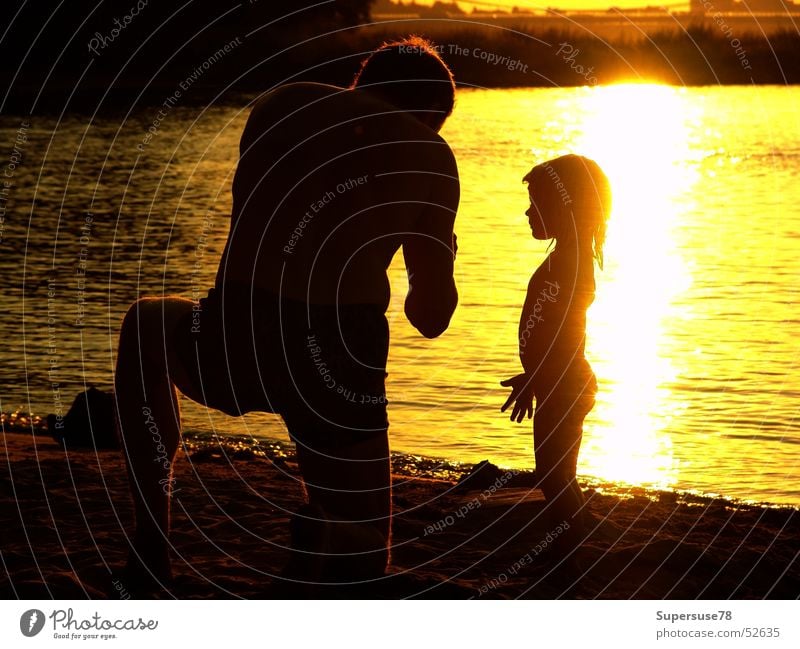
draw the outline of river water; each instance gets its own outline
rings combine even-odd
[[[599,379],[598,403],[586,422],[579,473],[603,481],[704,492],[751,500],[800,505],[800,427],[798,421],[800,326],[797,309],[800,254],[800,89],[783,87],[680,88],[641,84],[585,88],[460,91],[455,112],[442,133],[456,152],[462,183],[462,200],[456,224],[460,244],[456,270],[461,302],[448,332],[435,341],[424,340],[404,319],[402,307],[406,283],[401,254],[392,265],[391,344],[388,389],[393,450],[472,463],[485,458],[507,467],[533,466],[531,424],[514,425],[498,410],[506,395],[498,381],[518,372],[516,328],[528,278],[546,254],[546,245],[531,239],[525,216],[527,193],[520,179],[533,164],[571,151],[595,158],[610,176],[615,198],[604,271],[596,271],[597,297],[589,312],[587,355]],[[247,109],[246,103],[207,107],[140,108],[134,115],[0,118],[3,184],[0,205],[0,269],[3,275],[1,409],[59,412],[88,384],[111,388],[118,324],[129,303],[142,294],[175,293],[193,297],[192,286],[210,286],[227,233],[231,183]],[[184,401],[185,430],[286,439],[283,424],[274,416],[252,415],[237,420]]]

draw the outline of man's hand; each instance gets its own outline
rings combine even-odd
[[[526,373],[522,373],[500,382],[501,386],[513,388],[511,394],[502,407],[500,412],[505,412],[510,404],[514,403],[510,419],[518,423],[522,422],[526,413],[528,419],[532,418],[533,412],[533,396],[532,376]]]
[[[453,229],[460,196],[457,167],[451,150],[444,146],[431,150],[436,158],[426,161],[427,168],[434,170],[422,207],[417,208],[418,213],[412,225],[403,237],[403,254],[408,275],[410,279],[410,289],[405,301],[405,313],[410,323],[426,338],[436,338],[447,329],[458,302],[458,295],[454,279],[454,264],[457,245]]]

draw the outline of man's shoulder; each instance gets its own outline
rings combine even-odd
[[[306,103],[310,103],[318,99],[322,99],[346,93],[347,89],[332,85],[313,82],[294,82],[281,85],[266,92],[256,99],[253,105],[253,112],[279,104],[283,104],[289,101]]]
[[[286,127],[276,136],[284,137],[298,127],[305,128],[309,123],[320,129],[327,125],[340,125],[343,129],[353,124],[364,123],[364,131],[359,131],[362,142],[371,141],[375,144],[405,142],[420,147],[419,160],[422,165],[431,165],[443,173],[457,175],[455,158],[447,142],[436,132],[408,113],[370,93],[317,82],[296,82],[279,86],[266,93],[255,102],[249,120],[249,128],[261,131],[265,125],[280,122]]]

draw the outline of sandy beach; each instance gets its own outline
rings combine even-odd
[[[486,463],[461,484],[406,475],[394,475],[394,544],[391,573],[384,579],[349,593],[320,590],[319,597],[490,599],[503,598],[585,599],[672,598],[797,598],[800,594],[800,515],[796,509],[750,506],[717,499],[635,490],[615,496],[587,490],[592,530],[581,551],[582,574],[568,580],[558,576],[545,559],[548,530],[542,521],[542,497],[529,475],[514,475]],[[4,598],[93,598],[126,597],[113,586],[129,550],[125,532],[131,529],[132,513],[123,458],[119,451],[66,450],[45,435],[4,432],[4,455],[0,486],[1,557],[0,594]],[[175,465],[172,542],[175,579],[162,596],[178,598],[273,598],[280,594],[280,572],[287,560],[288,520],[304,499],[293,458],[270,460],[244,450],[208,447],[192,454],[181,451]]]

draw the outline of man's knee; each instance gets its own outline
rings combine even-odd
[[[121,336],[133,335],[139,342],[151,343],[155,340],[161,342],[168,339],[168,334],[172,329],[177,319],[182,312],[183,305],[177,300],[171,298],[145,297],[137,300],[131,305],[123,318],[121,326]]]
[[[171,345],[169,338],[169,333],[172,329],[171,323],[164,299],[160,298],[141,298],[134,302],[129,308],[123,318],[120,329],[119,346],[119,357],[131,359],[135,355],[139,360],[139,364],[143,364],[151,368],[161,367],[165,364]]]
[[[132,333],[138,337],[140,336],[148,321],[153,310],[153,305],[160,300],[152,298],[140,298],[132,303],[123,317],[120,330],[122,335],[129,335]]]

